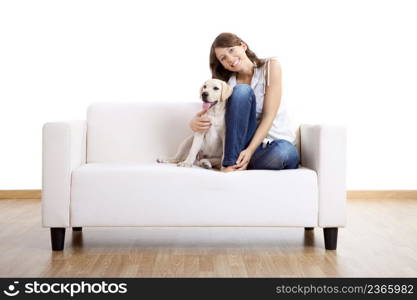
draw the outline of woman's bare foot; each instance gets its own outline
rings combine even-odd
[[[232,166],[223,167],[221,168],[221,172],[229,172],[236,171],[235,166],[231,165]]]

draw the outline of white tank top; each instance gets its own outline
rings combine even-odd
[[[280,105],[276,116],[266,138],[262,142],[264,147],[269,142],[275,139],[284,139],[294,144],[296,137],[295,130],[292,125],[286,106],[285,100],[281,97]],[[272,57],[267,59],[266,63],[261,67],[256,67],[255,63],[254,73],[251,82],[251,86],[256,97],[256,118],[259,123],[262,116],[263,103],[266,87],[269,83],[269,74],[270,60],[276,58]],[[236,75],[234,74],[228,79],[228,84],[233,88],[236,84]]]

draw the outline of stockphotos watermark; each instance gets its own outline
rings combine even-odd
[[[19,286],[19,281],[15,281],[6,288],[3,293],[8,296],[13,297],[21,293],[28,294],[67,294],[73,297],[78,294],[127,294],[127,283],[109,283],[102,281],[99,283],[91,283],[83,281],[79,283],[61,283],[55,282],[51,283],[45,282],[41,283],[35,280],[32,282],[26,282],[23,286]]]

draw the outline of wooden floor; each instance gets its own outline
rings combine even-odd
[[[64,252],[51,252],[49,229],[41,227],[41,204],[39,200],[0,200],[0,277],[392,277],[417,277],[417,200],[406,199],[370,200],[348,200],[348,223],[346,228],[339,229],[338,250],[334,251],[325,251],[322,229],[318,228],[309,232],[301,228],[109,228],[84,228],[83,232],[73,232],[67,229]]]

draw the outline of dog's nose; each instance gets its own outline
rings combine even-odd
[[[203,92],[202,95],[202,97],[207,97],[208,95],[208,93],[207,92]]]

